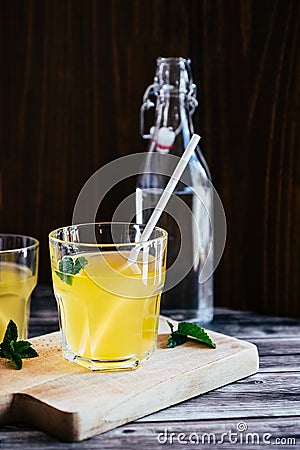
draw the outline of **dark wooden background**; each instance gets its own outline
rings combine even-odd
[[[74,203],[83,184],[98,168],[119,156],[145,150],[145,144],[139,136],[139,110],[144,90],[152,82],[157,56],[189,56],[198,90],[199,107],[195,114],[196,131],[203,136],[202,149],[210,166],[214,182],[224,204],[228,223],[228,238],[224,255],[215,275],[215,304],[276,314],[300,315],[300,242],[299,63],[299,0],[23,0],[2,0],[0,4],[1,36],[0,68],[1,78],[1,106],[0,231],[25,233],[36,236],[41,243],[40,281],[50,281],[47,235],[55,227],[70,224]],[[101,217],[107,221],[120,197],[120,191],[127,194],[134,188],[132,182],[123,188],[115,190],[112,201],[106,202],[101,211]]]

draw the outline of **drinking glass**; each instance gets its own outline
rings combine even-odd
[[[111,370],[134,369],[152,354],[156,347],[160,305],[160,300],[165,278],[167,234],[163,229],[156,227],[147,242],[139,242],[144,226],[130,223],[93,223],[62,227],[50,233],[49,238],[53,285],[57,303],[62,339],[62,354],[67,360],[77,363],[91,370]]]
[[[30,307],[30,296],[37,283],[39,242],[34,238],[27,236],[11,234],[0,234],[0,342],[2,342],[7,325],[11,319],[16,323],[18,330],[18,335],[19,339],[26,339],[28,332],[28,326]]]

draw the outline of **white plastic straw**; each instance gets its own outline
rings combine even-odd
[[[170,179],[146,225],[144,230],[140,238],[140,242],[144,242],[148,240],[156,225],[169,200],[187,165],[200,139],[200,136],[196,134],[193,134],[191,139],[183,154],[178,163]],[[135,247],[131,252],[128,259],[131,263],[135,263],[140,249]]]

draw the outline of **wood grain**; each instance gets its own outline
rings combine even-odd
[[[239,417],[227,419],[223,417],[221,420],[182,421],[148,422],[137,422],[125,425],[97,436],[92,439],[76,443],[68,444],[60,442],[49,436],[24,424],[18,426],[12,425],[1,428],[1,449],[5,450],[30,448],[37,449],[44,448],[49,450],[72,449],[77,448],[90,450],[97,449],[113,450],[120,449],[131,450],[136,447],[146,450],[157,450],[165,447],[157,439],[162,439],[167,430],[168,441],[165,446],[170,445],[170,438],[172,449],[179,450],[184,444],[180,443],[180,439],[188,439],[189,435],[198,436],[201,442],[202,435],[204,440],[200,448],[211,448],[214,442],[208,443],[209,433],[215,434],[216,442],[221,439],[222,433],[236,433],[238,424],[242,421]],[[254,418],[242,418],[248,429],[244,435],[246,439],[246,433],[258,433],[261,445],[251,445],[252,440],[248,441],[247,448],[254,450],[263,446],[263,437],[264,433],[270,434],[270,442],[278,448],[290,447],[296,449],[300,438],[299,431],[300,417],[280,417],[262,418],[258,415]],[[228,435],[221,448],[232,449],[234,445],[229,441]],[[24,447],[24,443],[30,443],[30,447]],[[280,447],[280,440],[276,442],[279,438],[284,444]]]
[[[54,333],[31,339],[34,347],[39,352],[39,358],[24,362],[22,371],[12,371],[5,360],[0,360],[0,424],[26,421],[63,441],[80,441],[161,409],[253,374],[258,371],[258,356],[256,347],[252,344],[212,332],[211,337],[217,343],[217,348],[213,350],[204,346],[199,352],[199,344],[188,343],[174,349],[166,349],[168,326],[165,319],[161,317],[157,352],[136,371],[108,373],[93,373],[78,366],[65,361],[62,357],[59,333]]]
[[[267,417],[280,417],[285,416],[294,417],[299,417],[299,370],[295,373],[260,373],[256,374],[251,377],[223,387],[221,390],[204,395],[201,399],[201,408],[199,408],[199,399],[191,400],[185,404],[185,408],[177,408],[173,407],[158,412],[154,415],[148,416],[146,420],[159,422],[164,421],[208,420],[221,420],[224,416],[228,418],[239,419],[254,418],[258,416],[262,418]],[[228,401],[230,397],[235,397],[234,405]]]
[[[216,304],[280,315],[300,316],[300,205],[299,100],[300,96],[299,57],[299,0],[228,0],[223,2],[215,0],[147,0],[139,1],[55,0],[43,2],[36,0],[3,0],[0,5],[0,62],[1,68],[0,151],[0,227],[2,231],[27,233],[41,239],[40,281],[50,281],[50,272],[47,239],[48,232],[56,227],[70,223],[75,200],[85,181],[100,167],[119,156],[145,150],[145,144],[139,137],[139,110],[144,89],[152,82],[156,58],[161,55],[186,55],[191,58],[195,81],[198,87],[199,107],[195,115],[196,130],[203,136],[202,145],[213,175],[214,183],[223,201],[228,224],[228,238],[223,258],[215,276]],[[134,180],[130,179],[115,188],[101,206],[99,218],[108,220],[120,200],[134,190]]]
[[[258,374],[240,382],[236,392],[236,382],[232,386],[222,387],[214,392],[210,392],[174,406],[171,410],[161,411],[159,419],[155,413],[137,422],[131,423],[78,443],[63,443],[27,425],[20,423],[0,427],[0,446],[5,450],[13,448],[27,450],[44,448],[50,450],[65,449],[99,449],[107,450],[140,448],[144,450],[160,449],[165,446],[157,442],[158,436],[166,430],[170,433],[200,434],[215,433],[219,439],[222,433],[236,432],[239,421],[246,423],[248,433],[259,432],[261,440],[264,433],[270,433],[272,438],[271,444],[279,448],[298,448],[300,440],[299,429],[300,425],[299,402],[299,366],[297,362],[299,355],[300,320],[254,314],[250,311],[230,310],[223,308],[217,308],[212,326],[217,331],[232,335],[237,331],[240,337],[248,335],[258,347],[260,356],[260,368]],[[31,336],[52,331],[58,326],[56,306],[49,286],[40,286],[36,292],[32,301]],[[172,442],[172,449],[179,450],[183,445],[176,440]],[[232,448],[233,444],[227,440],[222,444],[222,448]],[[210,449],[213,444],[208,444],[206,434],[206,442],[200,447]],[[259,446],[248,444],[247,448],[254,450]],[[202,413],[207,415],[203,420],[198,418]],[[275,442],[276,437],[283,441]],[[288,439],[295,439],[288,443]],[[179,417],[185,419],[179,421]]]

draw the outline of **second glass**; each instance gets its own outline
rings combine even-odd
[[[2,342],[6,328],[11,319],[17,324],[19,339],[26,339],[28,331],[28,324],[30,309],[30,300],[31,294],[37,283],[39,242],[34,238],[22,235],[8,234],[0,234],[0,342]]]
[[[63,356],[68,360],[79,364],[91,370],[110,370],[133,369],[152,354],[156,347],[160,303],[165,277],[167,234],[163,229],[155,228],[149,240],[144,243],[138,242],[145,226],[126,223],[94,223],[64,227],[54,231],[49,236],[52,273],[54,291],[57,302],[62,336],[62,346]]]

